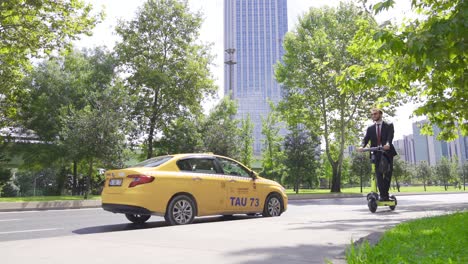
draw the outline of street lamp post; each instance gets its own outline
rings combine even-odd
[[[36,196],[36,180],[39,178],[43,177],[45,175],[41,174],[39,176],[34,178],[33,192],[33,196]]]
[[[229,55],[229,58],[226,62],[225,60],[225,64],[229,65],[229,97],[232,92],[232,75],[233,75],[232,71],[232,67],[235,63],[236,65],[236,61],[234,61],[233,56],[236,50],[233,48],[229,48],[224,51]]]

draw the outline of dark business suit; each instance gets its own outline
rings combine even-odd
[[[390,146],[390,150],[386,151],[384,155],[388,158],[390,169],[385,175],[379,171],[379,164],[382,157],[382,152],[375,152],[375,159],[374,161],[376,165],[376,177],[380,195],[383,199],[388,199],[389,194],[388,193],[390,187],[392,174],[393,170],[393,157],[397,155],[397,153],[393,145],[394,127],[392,123],[388,123],[384,121],[381,125],[380,132],[381,130],[381,136],[380,145],[384,146],[384,145],[388,144]],[[368,127],[364,138],[362,143],[362,147],[366,146],[370,139],[371,147],[378,147],[378,140],[376,128],[376,123]]]

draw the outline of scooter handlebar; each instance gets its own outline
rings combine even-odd
[[[385,151],[382,146],[377,146],[379,147],[375,147],[363,148],[362,151],[365,152],[376,151],[380,151],[384,152]]]

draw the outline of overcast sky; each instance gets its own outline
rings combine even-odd
[[[129,20],[135,17],[135,12],[139,6],[141,6],[144,0],[84,0],[93,4],[95,10],[100,10],[104,9],[106,16],[104,21],[96,26],[91,37],[84,36],[81,40],[75,43],[78,48],[102,46],[106,46],[111,50],[118,38],[115,34],[114,29],[118,20]],[[223,90],[223,55],[224,51],[223,42],[223,4],[224,0],[189,0],[189,4],[192,11],[201,11],[204,16],[204,22],[201,29],[200,36],[201,41],[213,44],[213,48],[212,53],[216,56],[215,65],[212,69],[212,73],[219,88],[219,95],[222,96]],[[288,24],[289,30],[295,28],[298,16],[302,15],[311,7],[318,7],[326,5],[335,6],[341,1],[335,0],[288,0]],[[406,106],[399,109],[396,116],[391,118],[386,118],[395,123],[395,139],[400,139],[405,135],[412,134],[410,114],[414,107],[410,106]],[[391,12],[387,12],[376,17],[380,22],[390,19],[394,21],[401,21],[405,16],[409,16],[410,0],[396,0],[396,7]]]

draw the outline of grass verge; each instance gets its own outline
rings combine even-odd
[[[84,200],[84,196],[32,196],[30,197],[0,197],[0,202],[22,202],[41,201],[53,201],[74,200]],[[100,199],[100,196],[88,196],[88,200],[91,200]]]
[[[462,263],[468,263],[468,255],[466,251],[468,247],[468,211],[443,216],[431,217],[415,220],[400,224],[394,228],[385,232],[380,241],[372,248],[367,241],[360,245],[353,245],[348,249],[346,258],[348,264],[379,263],[429,263],[433,264]]]

